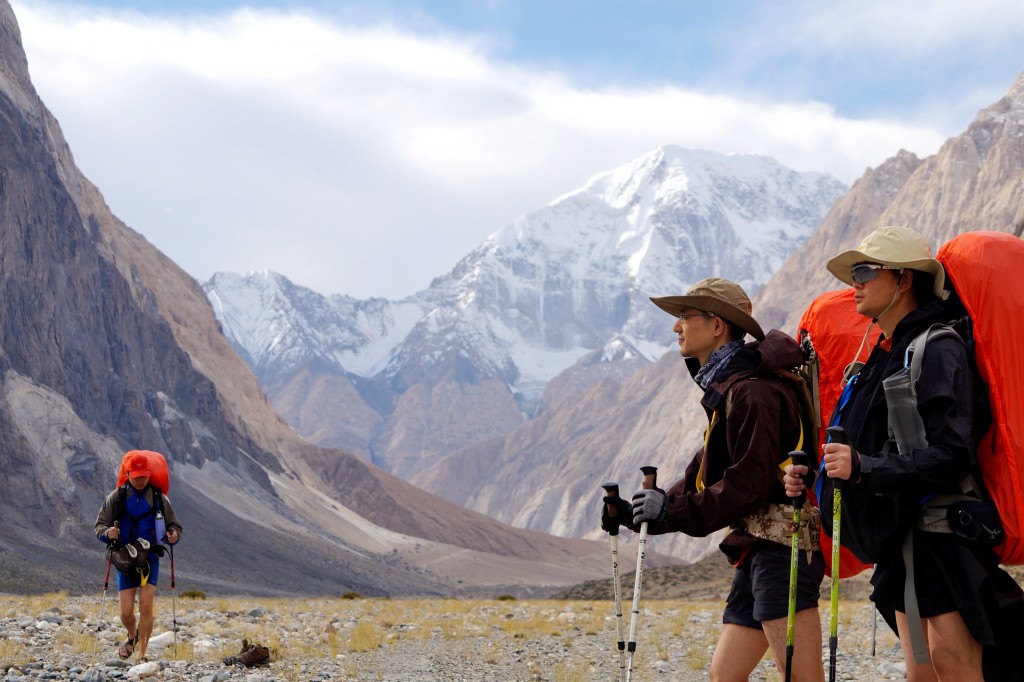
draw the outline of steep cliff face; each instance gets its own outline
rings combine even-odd
[[[409,592],[448,593],[506,586],[526,592],[604,572],[604,548],[512,529],[404,484],[344,451],[317,449],[298,437],[274,412],[251,372],[224,337],[201,286],[112,214],[97,189],[80,174],[57,123],[32,89],[17,25],[8,1],[0,0],[0,443],[0,575],[0,589],[76,589],[95,579],[83,556],[102,560],[90,530],[101,499],[113,487],[120,458],[127,449],[144,448],[163,452],[172,467],[171,497],[187,529],[181,556],[184,579],[220,592],[329,593],[353,589],[372,595]]]
[[[604,480],[618,480],[627,491],[639,486],[639,466],[659,465],[659,478],[666,486],[682,473],[700,444],[707,417],[698,406],[699,396],[677,353],[671,353],[626,379],[610,378],[559,404],[501,439],[457,452],[411,479],[426,489],[448,495],[474,509],[516,525],[575,537],[596,536],[592,520]],[[754,300],[754,313],[765,328],[776,327],[795,335],[797,321],[809,302],[820,292],[842,286],[823,267],[829,257],[857,245],[869,231],[883,224],[906,224],[922,231],[936,247],[958,232],[983,229],[1011,232],[1024,220],[1024,81],[1021,77],[1002,100],[982,111],[963,134],[947,141],[936,155],[923,160],[903,151],[863,175],[829,211],[819,228],[773,277]],[[672,537],[657,538],[657,549],[690,559],[715,548],[715,539]],[[480,482],[468,488],[470,474]],[[662,314],[667,332],[672,319]]]

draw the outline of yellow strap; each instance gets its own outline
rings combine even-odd
[[[780,482],[783,482],[784,472],[786,467],[793,463],[792,457],[787,456],[787,458],[782,462],[778,466],[779,471],[777,475]],[[802,451],[804,436],[803,422],[800,419],[800,435],[796,446],[795,451]]]
[[[705,488],[705,481],[704,466],[707,455],[707,448],[712,427],[716,423],[718,415],[717,409],[712,414],[704,434],[704,444],[701,461],[699,467],[697,476],[696,487],[697,492],[702,492]]]

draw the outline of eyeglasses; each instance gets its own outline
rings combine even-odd
[[[714,313],[708,312],[700,312],[698,313],[681,313],[677,316],[680,320],[684,320],[691,318],[703,317],[709,319],[715,317]]]
[[[851,268],[851,279],[858,284],[864,284],[873,280],[877,277],[880,270],[901,270],[902,268],[895,266],[884,265],[872,263],[862,263],[856,265]]]

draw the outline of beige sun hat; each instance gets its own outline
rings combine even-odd
[[[766,337],[761,327],[751,315],[752,304],[745,291],[738,284],[723,278],[712,277],[701,280],[694,284],[684,296],[653,297],[649,298],[656,306],[677,318],[683,308],[687,307],[714,314],[736,325],[760,341]]]
[[[876,229],[867,236],[857,249],[843,252],[829,260],[826,266],[829,272],[846,284],[852,284],[851,268],[860,263],[874,263],[920,271],[934,275],[934,293],[940,299],[945,299],[949,293],[944,289],[945,277],[944,269],[941,263],[933,258],[929,244],[923,236],[913,229],[901,226],[884,226]]]

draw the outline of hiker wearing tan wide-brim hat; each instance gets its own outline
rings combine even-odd
[[[932,256],[927,240],[913,229],[889,225],[870,232],[856,249],[844,251],[827,262],[829,272],[852,287],[857,313],[871,320],[861,348],[867,347],[872,324],[883,332],[862,363],[859,349],[831,423],[843,429],[821,447],[820,499],[842,498],[832,519],[823,506],[824,525],[841,528],[841,543],[865,563],[873,564],[871,601],[901,642],[909,680],[969,681],[1022,679],[1020,675],[993,675],[999,649],[1007,650],[1003,632],[1018,634],[1023,606],[1021,589],[1000,568],[992,547],[954,535],[955,500],[977,500],[969,474],[977,465],[975,445],[991,420],[987,409],[976,397],[977,370],[964,341],[948,324],[965,313],[959,302],[946,300],[944,269]],[[789,495],[802,492],[801,467],[789,467],[784,479]]]
[[[790,371],[805,360],[797,341],[775,328],[766,333],[753,317],[750,298],[739,284],[716,276],[698,281],[683,295],[650,298],[654,304],[675,318],[671,328],[690,376],[702,392],[700,402],[708,421],[704,431],[691,434],[690,439],[702,443],[681,477],[664,491],[655,484],[638,489],[629,500],[610,496],[603,498],[601,528],[611,534],[621,525],[653,536],[674,532],[702,538],[724,529],[730,530],[718,546],[737,569],[724,607],[721,630],[708,671],[710,679],[747,679],[770,648],[780,676],[791,670],[795,680],[823,682],[821,624],[817,606],[825,567],[817,539],[820,528],[818,512],[811,506],[801,507],[797,516],[778,477],[779,468],[804,441],[799,402]],[[794,525],[798,533],[799,561],[793,562]]]
[[[890,268],[908,269],[926,273],[934,277],[933,292],[938,299],[945,299],[949,293],[944,289],[945,275],[943,266],[934,258],[927,240],[913,229],[901,226],[887,226],[878,228],[869,234],[856,249],[846,251],[834,257],[827,262],[826,267],[835,277],[847,284],[853,285],[852,267],[864,263],[876,264]]]
[[[716,315],[735,325],[759,340],[763,340],[765,335],[761,327],[751,315],[752,304],[745,291],[737,284],[724,278],[712,277],[697,281],[684,296],[650,297],[652,303],[677,318],[685,307]]]

